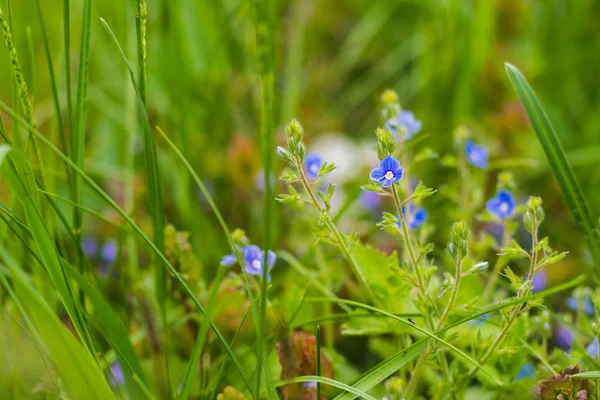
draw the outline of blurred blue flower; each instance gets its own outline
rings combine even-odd
[[[465,142],[465,150],[468,162],[474,166],[483,169],[487,168],[488,165],[489,151],[485,146],[477,144],[470,140]]]
[[[594,314],[594,306],[590,296],[586,296],[584,299],[583,304],[583,311],[590,316]],[[566,303],[569,308],[575,311],[579,310],[579,305],[577,299],[572,296],[568,298],[567,299]]]
[[[226,255],[222,257],[221,262],[222,265],[226,267],[233,265],[236,261],[236,256],[232,254],[228,255]]]
[[[530,378],[534,378],[536,377],[536,373],[535,369],[533,365],[529,363],[527,363],[522,366],[522,367],[518,372],[514,379],[515,382],[523,379]]]
[[[115,386],[122,386],[124,383],[124,375],[120,364],[116,361],[112,363],[110,367],[112,376],[110,380],[112,385]]]
[[[411,230],[415,230],[426,221],[428,215],[426,210],[424,208],[416,207],[414,203],[408,204],[408,210],[407,212],[406,207],[402,207],[402,211],[407,227]],[[401,223],[397,221],[397,227],[401,229]]]
[[[554,340],[557,346],[562,349],[566,351],[570,350],[574,337],[574,336],[571,330],[563,326],[559,326],[555,333]]]
[[[486,206],[486,210],[498,218],[503,219],[511,216],[514,212],[516,207],[516,203],[513,196],[508,190],[502,190],[497,193],[495,197],[487,201]]]
[[[319,155],[314,153],[309,153],[304,162],[306,169],[307,176],[312,179],[317,177],[321,168],[323,164],[323,160]]]
[[[304,381],[303,386],[305,389],[316,388],[317,386],[317,382],[315,381],[308,381],[310,382],[305,382]]]
[[[586,350],[590,356],[596,359],[599,355],[598,348],[598,339],[594,337],[594,341],[586,347]]]
[[[118,247],[116,241],[112,239],[107,240],[102,247],[101,253],[101,257],[105,264],[109,264],[113,263],[117,257],[118,251]]]
[[[374,192],[368,191],[362,191],[359,197],[359,201],[363,208],[371,210],[375,210],[378,209],[382,202],[381,196]]]
[[[380,184],[384,187],[389,187],[393,183],[398,183],[402,178],[404,170],[401,166],[399,161],[391,156],[388,156],[380,162],[379,167],[372,170],[370,174],[370,178],[374,183]]]
[[[413,135],[419,132],[422,126],[422,122],[416,119],[413,113],[409,111],[401,111],[398,116],[389,120],[385,124],[385,129],[389,130],[398,141],[400,132],[405,133],[405,140],[411,139]]]
[[[262,170],[257,173],[257,174],[254,181],[255,187],[258,191],[264,191],[265,189],[264,171]],[[271,187],[275,186],[275,178],[273,174],[272,175],[271,173],[270,178]]]
[[[546,271],[542,269],[541,269],[533,275],[532,282],[532,293],[536,293],[544,289],[546,286],[548,279],[548,275]]]
[[[89,237],[85,237],[82,242],[82,247],[84,252],[88,258],[92,258],[96,256],[98,250],[98,246],[97,242],[93,239]]]
[[[483,326],[486,320],[489,320],[490,316],[489,314],[484,314],[477,318],[477,319],[469,321],[469,322],[478,327]]]
[[[249,245],[244,248],[244,255],[245,269],[248,274],[262,276],[263,272],[264,251],[262,251],[258,246],[254,245]],[[268,269],[272,268],[275,263],[276,259],[276,255],[273,251],[269,250],[267,256],[267,263]]]

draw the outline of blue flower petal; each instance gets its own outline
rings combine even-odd
[[[233,265],[236,261],[236,256],[234,255],[226,255],[222,257],[221,264],[226,267]]]
[[[380,169],[385,172],[384,173],[384,174],[390,171],[394,173],[401,167],[400,162],[396,159],[390,156],[385,157],[380,163]]]
[[[317,154],[312,153],[307,155],[305,162],[306,171],[309,178],[313,179],[317,177],[321,168],[323,164],[322,158]]]
[[[268,259],[267,260],[267,264],[269,268],[273,267],[276,261],[276,256],[274,252],[270,250],[269,250],[267,255]],[[264,257],[264,251],[263,254],[260,256]]]
[[[374,182],[379,184],[383,182],[385,179],[385,172],[379,168],[376,168],[371,171],[370,175],[370,179]]]
[[[423,208],[418,208],[413,215],[414,220],[420,225],[426,221],[428,215],[426,210]]]
[[[515,382],[520,380],[522,379],[531,378],[535,378],[536,376],[536,372],[534,367],[532,364],[526,363],[528,364],[524,364],[517,374],[514,380]]]
[[[404,171],[404,168],[398,168],[394,173],[394,180],[396,183],[400,181],[402,179]]]
[[[596,359],[598,357],[599,353],[598,344],[598,339],[596,338],[594,338],[594,340],[591,344],[586,347],[586,350],[590,356]]]
[[[249,245],[244,248],[244,260],[246,264],[252,264],[256,259],[260,260],[260,255],[261,251],[259,247],[255,245]]]
[[[392,186],[391,185],[393,181],[394,180],[384,180],[383,185],[381,186],[386,187]]]
[[[547,272],[544,270],[540,270],[533,275],[532,282],[532,293],[536,293],[544,289],[546,286],[548,278]]]
[[[488,200],[486,204],[486,208],[488,212],[494,215],[498,215],[500,211],[499,209],[500,207],[500,202],[497,198],[493,198],[489,200]]]

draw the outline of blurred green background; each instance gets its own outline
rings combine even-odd
[[[550,218],[544,229],[554,243],[578,253],[582,243],[534,134],[504,72],[505,60],[520,68],[538,94],[562,140],[592,209],[600,210],[600,79],[596,78],[600,65],[600,1],[586,0],[379,1],[371,0],[332,1],[298,0],[275,2],[276,58],[275,120],[279,131],[292,116],[301,120],[311,141],[327,136],[330,147],[359,146],[369,151],[374,129],[380,122],[378,98],[385,87],[397,90],[403,107],[414,111],[429,135],[427,144],[442,156],[452,150],[452,133],[459,124],[465,124],[477,140],[491,147],[492,159],[513,158],[527,161],[507,168],[515,174],[520,195],[543,195]],[[210,187],[230,227],[242,227],[255,242],[261,242],[261,194],[255,185],[261,169],[257,137],[259,81],[256,74],[251,2],[241,0],[173,0],[148,2],[148,105],[152,123],[165,129]],[[106,186],[117,200],[130,182],[137,184],[136,212],[142,216],[145,203],[141,134],[137,149],[135,176],[126,164],[127,135],[138,128],[133,93],[121,58],[99,20],[104,17],[126,48],[132,65],[136,65],[135,26],[130,4],[126,0],[93,2],[90,89],[85,169]],[[163,145],[160,156],[165,188],[165,208],[168,220],[180,230],[188,230],[202,262],[214,262],[229,249],[190,178]],[[37,11],[33,0],[4,1],[4,9],[11,8],[15,41],[35,103],[36,117],[40,130],[58,141],[49,78]],[[63,104],[65,108],[65,52],[62,36],[62,1],[50,0],[41,2]],[[73,1],[72,10],[70,61],[75,85],[80,41],[81,3]],[[431,187],[441,187],[452,173],[433,162],[426,163],[413,172]],[[4,45],[0,50],[1,99],[12,104],[14,87],[10,62]],[[452,216],[433,211],[431,217],[447,226]],[[94,235],[113,235],[98,231],[92,220],[87,220],[86,229]],[[494,174],[489,174],[485,192],[491,194],[495,185]],[[287,246],[288,236],[280,234],[275,238],[278,248]],[[443,197],[432,204],[443,210]],[[354,174],[364,182],[363,169]],[[93,196],[85,202],[94,209]],[[61,172],[54,170],[55,176],[62,180]]]

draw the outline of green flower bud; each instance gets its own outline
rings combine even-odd
[[[294,144],[295,143],[299,143],[302,139],[303,135],[303,128],[299,122],[294,118],[287,125],[286,123],[285,131],[288,138],[293,139]]]

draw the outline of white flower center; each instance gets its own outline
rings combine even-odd
[[[312,173],[317,173],[319,172],[319,168],[317,164],[311,164],[310,168],[309,168]]]
[[[504,203],[501,203],[499,208],[501,212],[505,213],[508,212],[509,208],[509,205],[507,203],[503,202]]]
[[[256,269],[260,269],[261,267],[261,261],[257,259],[256,259],[252,261],[252,266]]]
[[[387,171],[389,172],[386,172],[385,176],[384,176],[386,180],[391,180],[394,176],[393,172],[391,171]]]

